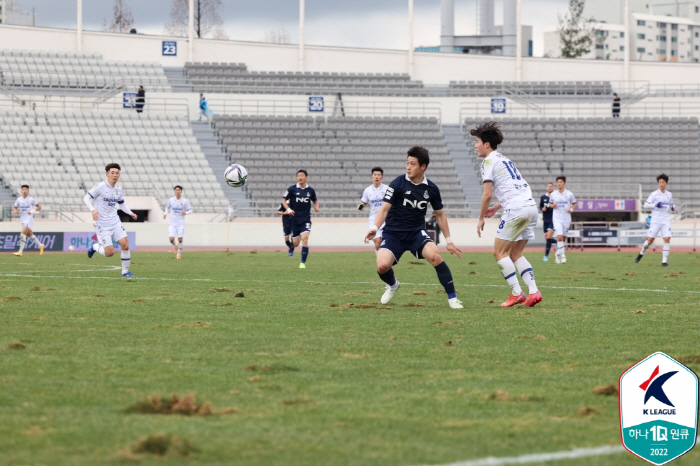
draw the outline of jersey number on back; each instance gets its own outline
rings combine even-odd
[[[503,161],[502,163],[505,165],[513,180],[514,179],[521,180],[522,178],[520,174],[512,161]]]

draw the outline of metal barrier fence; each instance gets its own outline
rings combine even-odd
[[[639,248],[650,234],[644,222],[572,222],[567,238],[570,245],[582,250],[586,247],[613,247],[620,251],[622,247],[630,247]],[[700,232],[696,223],[684,225],[680,228],[674,228],[672,232],[673,238],[691,238],[693,250],[695,252]],[[657,240],[661,237],[657,236]]]

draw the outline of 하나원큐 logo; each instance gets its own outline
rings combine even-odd
[[[653,464],[660,465],[670,462],[691,450],[696,444],[698,417],[698,377],[692,370],[664,353],[657,352],[640,361],[622,374],[619,381],[620,395],[620,419],[621,437],[623,445],[628,451]]]

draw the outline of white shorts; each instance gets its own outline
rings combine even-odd
[[[504,210],[496,234],[495,238],[513,242],[517,241],[535,239],[535,234],[534,229],[537,224],[539,214],[537,206],[533,205],[520,208]]]
[[[670,224],[656,224],[652,223],[650,226],[648,236],[650,238],[656,238],[660,231],[662,238],[672,237],[672,233]]]
[[[127,237],[127,234],[121,223],[119,223],[113,226],[95,226],[96,231],[96,235],[100,244],[104,247],[113,246],[113,242],[117,242],[123,238]]]
[[[185,238],[184,237],[185,229],[184,225],[175,226],[177,225],[169,225],[169,237]]]
[[[562,222],[554,221],[554,224],[555,236],[562,236],[566,237],[568,234],[570,226],[570,222]]]
[[[34,220],[33,217],[30,216],[29,218],[21,221],[21,226],[23,227],[27,227],[31,230],[33,230],[33,224]]]

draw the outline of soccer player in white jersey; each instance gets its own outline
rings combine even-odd
[[[170,198],[167,203],[164,215],[164,220],[169,212],[171,215],[169,225],[169,240],[173,247],[173,252],[177,253],[176,259],[181,259],[182,249],[182,245],[184,237],[185,227],[185,216],[192,213],[192,209],[189,200],[182,197],[183,187],[177,184],[174,188],[175,196]],[[178,240],[177,246],[175,242],[176,236]]]
[[[480,214],[477,226],[477,233],[480,237],[485,223],[485,217],[492,217],[499,209],[503,208],[503,213],[495,237],[493,254],[502,273],[511,290],[508,300],[502,303],[501,307],[510,307],[521,303],[531,307],[542,301],[542,296],[537,287],[532,266],[522,253],[529,240],[535,238],[534,228],[537,224],[539,212],[529,185],[519,172],[513,162],[496,150],[504,138],[496,122],[486,122],[469,132],[477,139],[474,146],[478,156],[484,159],[481,168],[483,183],[483,193]],[[516,270],[530,290],[526,297],[519,283]],[[490,208],[490,203],[494,194],[499,202]]]
[[[667,262],[670,251],[670,242],[672,234],[670,223],[670,212],[674,212],[675,208],[672,193],[666,189],[669,178],[666,174],[661,174],[656,178],[659,189],[651,193],[644,204],[644,208],[652,209],[648,238],[643,244],[640,252],[635,261],[637,263],[642,259],[646,250],[653,242],[659,231],[664,241],[662,259],[662,266],[667,267],[669,262]]]
[[[122,189],[117,183],[120,177],[120,166],[116,163],[109,163],[105,168],[107,179],[93,187],[85,196],[83,200],[88,208],[92,213],[92,217],[95,222],[96,234],[99,241],[92,244],[87,252],[89,259],[93,256],[95,252],[107,257],[114,256],[113,240],[117,242],[121,249],[122,277],[131,278],[135,276],[129,271],[130,261],[130,253],[127,234],[120,221],[117,210],[120,209],[135,220],[138,216],[130,210],[124,201]]]
[[[369,216],[369,227],[371,228],[374,224],[377,213],[382,205],[388,186],[382,183],[383,177],[383,169],[380,167],[374,167],[371,171],[373,184],[365,189],[361,198],[361,202],[358,206],[358,210],[363,210],[369,203],[371,206]],[[375,251],[379,251],[384,224],[382,224],[376,233],[373,241],[375,246]]]
[[[28,238],[40,249],[40,255],[43,255],[44,247],[33,233],[33,213],[39,211],[42,207],[33,198],[29,196],[29,186],[25,184],[21,186],[21,197],[17,198],[14,204],[13,209],[15,214],[20,215],[21,224],[20,247],[18,252],[12,253],[16,256],[21,257]]]
[[[557,240],[557,252],[555,258],[555,264],[566,264],[565,246],[571,221],[571,214],[574,210],[577,202],[574,194],[566,189],[566,176],[561,175],[556,178],[557,189],[550,196],[549,207],[554,208],[553,217],[553,221],[555,233]]]

